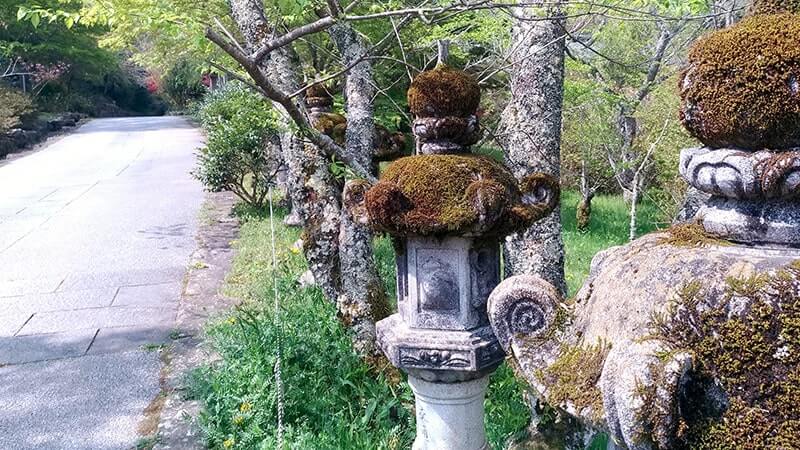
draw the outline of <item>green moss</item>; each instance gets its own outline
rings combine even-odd
[[[443,117],[450,116],[465,117],[475,113],[480,103],[480,89],[476,80],[464,72],[441,64],[432,70],[420,73],[413,81],[408,91],[408,102],[411,112],[418,117]]]
[[[332,98],[332,95],[326,86],[322,83],[311,85],[305,92],[306,97],[313,98]]]
[[[681,119],[689,132],[707,145],[714,147],[732,146],[752,150],[789,148],[800,145],[800,16],[793,14],[759,14],[745,19],[734,27],[713,33],[698,41],[689,52],[688,65],[681,78]]]
[[[669,319],[654,321],[653,326],[660,338],[675,348],[694,353],[694,379],[717,379],[729,397],[729,405],[718,419],[701,414],[683,424],[682,436],[687,448],[702,450],[795,448],[800,439],[800,364],[800,264],[794,263],[781,270],[740,280],[729,279],[722,295],[707,292],[698,281],[688,285],[678,294],[678,299],[668,313]]]
[[[666,244],[678,247],[696,247],[719,246],[727,246],[731,243],[711,233],[706,232],[701,223],[693,223],[681,224],[673,226],[666,230],[667,235],[659,240],[659,244]]]
[[[601,376],[603,365],[610,349],[609,345],[601,342],[593,346],[563,346],[557,359],[552,365],[536,374],[537,378],[547,389],[549,403],[559,406],[571,405],[579,411],[590,409],[592,418],[599,423],[604,416],[604,411],[601,391],[597,385]]]
[[[759,14],[776,14],[788,12],[793,12],[795,13],[800,12],[800,0],[754,0],[748,13],[752,15]]]
[[[487,235],[500,235],[529,225],[546,213],[541,205],[527,205],[522,203],[522,194],[513,175],[501,164],[485,156],[468,155],[422,155],[398,159],[385,170],[379,183],[367,192],[366,202],[372,222],[380,229],[395,234],[439,235],[469,233]]]
[[[312,121],[312,124],[314,128],[332,138],[339,143],[344,142],[344,137],[346,130],[346,119],[342,115],[335,113],[320,113],[315,115]]]

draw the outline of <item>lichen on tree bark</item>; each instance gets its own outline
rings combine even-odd
[[[337,306],[340,316],[352,329],[354,346],[363,355],[380,355],[376,344],[375,323],[388,315],[390,311],[387,297],[375,264],[372,244],[372,233],[368,226],[354,219],[344,206],[342,210],[340,230],[340,266],[342,289],[337,299]],[[374,86],[371,64],[366,60],[353,66],[346,76],[345,89],[347,124],[345,147],[349,153],[355,155],[364,167],[371,167],[373,151],[377,146],[373,110]],[[349,66],[359,60],[368,50],[364,41],[348,23],[339,23],[329,28],[329,33],[337,47],[345,66]]]
[[[282,136],[282,152],[288,168],[288,182],[293,203],[304,224],[304,251],[311,271],[327,298],[336,300],[340,288],[338,243],[340,212],[338,188],[327,167],[327,161],[317,148],[304,144],[299,136],[289,131]],[[263,4],[254,0],[230,0],[232,16],[249,50],[257,49],[265,37],[273,30],[264,13]],[[295,92],[300,86],[296,56],[288,45],[273,51],[259,63],[258,69],[283,92]],[[283,113],[283,120],[288,130],[292,121],[281,105],[275,104],[276,108]],[[298,99],[296,107],[304,112],[304,105]]]
[[[545,8],[527,8],[521,11],[512,31],[513,45],[514,50],[511,57],[511,100],[503,113],[500,138],[506,152],[506,163],[518,178],[537,172],[547,173],[558,179],[560,175],[560,150],[563,95],[565,40],[565,20],[560,7],[556,5]],[[506,272],[510,275],[523,274],[537,274],[551,283],[564,293],[566,289],[564,273],[564,249],[561,233],[560,208],[556,208],[548,217],[536,223],[524,232],[515,234],[507,239],[504,252]],[[544,18],[551,16],[552,20],[527,20]]]

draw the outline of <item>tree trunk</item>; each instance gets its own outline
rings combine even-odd
[[[587,171],[585,158],[581,162],[581,181],[580,185],[581,199],[576,209],[576,223],[578,231],[585,232],[589,230],[591,222],[591,202],[595,194],[595,189],[589,186],[588,171]]]
[[[513,47],[517,49],[511,57],[511,100],[503,114],[501,135],[506,151],[506,162],[518,178],[536,172],[548,173],[558,179],[560,175],[560,150],[564,71],[565,39],[565,21],[560,6],[554,6],[536,10],[529,8],[519,12],[526,18],[535,19],[548,15],[553,20],[518,20],[512,29]],[[560,210],[558,206],[550,215],[524,232],[512,235],[506,242],[504,256],[507,275],[537,274],[555,286],[563,293],[567,293],[564,272],[564,250],[561,232]]]
[[[713,0],[711,7],[711,13],[715,15],[713,18],[715,29],[721,29],[730,27],[739,21],[741,18],[748,2],[745,0]]]
[[[589,230],[591,223],[591,203],[593,196],[583,196],[582,197],[577,206],[576,213],[576,218],[577,230],[582,232],[586,232]]]
[[[635,180],[633,187],[631,198],[630,216],[629,231],[629,241],[633,241],[636,237],[637,221],[637,206],[639,198],[639,193],[638,180]]]
[[[617,172],[615,175],[623,192],[623,198],[626,203],[631,204],[634,189],[633,182],[635,169],[631,166],[637,161],[637,156],[633,149],[633,144],[638,134],[638,121],[631,113],[630,108],[623,104],[619,105],[617,120],[617,130],[621,139],[621,144],[619,152],[619,160],[615,167]]]
[[[388,299],[376,267],[372,245],[372,233],[367,225],[354,220],[347,208],[346,200],[350,185],[345,190],[345,204],[342,210],[340,232],[340,268],[342,283],[342,290],[336,302],[341,319],[354,330],[353,340],[355,349],[363,355],[376,356],[381,353],[376,345],[375,323],[390,313]],[[372,156],[377,144],[373,114],[373,100],[375,93],[371,63],[364,61],[355,65],[347,74],[345,82],[345,100],[347,123],[345,146],[350,153],[355,155],[364,167],[372,165]],[[345,67],[353,64],[368,51],[364,41],[349,24],[339,23],[330,28],[329,33],[341,54]]]
[[[340,217],[340,194],[328,169],[328,162],[315,147],[305,145],[297,135],[288,132],[281,136],[281,146],[288,169],[288,183],[293,206],[300,217],[304,227],[304,248],[309,267],[325,296],[333,302],[337,299],[340,287],[338,241]],[[263,5],[259,0],[230,0],[232,16],[250,51],[258,47],[263,39],[271,34],[272,28],[264,16]],[[259,70],[285,92],[295,92],[300,86],[296,57],[288,45],[272,52],[260,63]],[[284,121],[289,130],[291,121],[282,106],[275,104],[276,108],[284,113]],[[298,107],[305,112],[303,101],[298,101]]]

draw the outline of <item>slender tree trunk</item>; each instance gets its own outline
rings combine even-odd
[[[618,108],[617,117],[617,130],[621,139],[621,146],[619,152],[619,161],[616,166],[618,171],[616,177],[623,192],[623,198],[626,203],[631,203],[634,189],[634,169],[630,166],[636,162],[637,156],[633,149],[633,144],[638,134],[638,121],[632,114],[629,107],[621,103]]]
[[[582,232],[588,231],[591,223],[591,203],[595,193],[595,189],[589,186],[588,173],[585,160],[582,160],[580,192],[581,190],[581,199],[576,209],[576,221],[577,229]]]
[[[549,16],[553,20],[518,20],[512,30],[513,44],[516,49],[511,58],[511,100],[503,114],[502,138],[506,149],[506,162],[518,178],[536,172],[543,172],[560,178],[560,150],[564,71],[565,39],[565,21],[560,7],[552,6],[547,8],[537,9],[530,8],[520,11],[524,18],[534,19]],[[567,292],[564,274],[564,250],[561,232],[560,210],[558,206],[550,215],[524,232],[513,235],[506,242],[504,255],[507,274],[537,274],[557,287],[563,293]]]
[[[354,331],[354,346],[360,354],[377,356],[380,352],[376,345],[375,323],[389,314],[390,308],[384,287],[376,267],[372,245],[372,233],[367,225],[354,220],[345,204],[342,210],[340,232],[340,269],[342,281],[342,290],[336,302],[340,316]],[[346,75],[345,90],[347,124],[345,148],[356,157],[365,168],[372,164],[372,155],[377,145],[373,112],[373,100],[375,93],[371,63],[364,61],[355,65]],[[351,65],[367,52],[367,44],[348,23],[338,23],[328,30],[342,57],[344,66]],[[347,185],[345,199],[352,186]]]
[[[302,220],[304,228],[304,250],[307,261],[316,281],[328,299],[335,302],[340,288],[338,240],[340,217],[340,194],[328,169],[328,162],[315,147],[305,145],[297,135],[288,132],[281,136],[281,146],[288,169],[288,183],[293,205]],[[264,15],[263,4],[260,0],[229,0],[232,16],[250,51],[258,47],[263,39],[271,34],[272,28]],[[300,86],[296,57],[288,45],[272,52],[260,63],[259,70],[273,80],[276,86],[285,92],[295,92]],[[291,121],[281,106],[276,104],[276,108],[284,113],[284,120],[288,130]],[[305,112],[304,104],[298,100],[298,107]]]
[[[629,233],[629,241],[632,241],[636,239],[637,219],[637,206],[639,198],[639,193],[638,180],[635,180],[634,183],[631,198],[630,216]]]

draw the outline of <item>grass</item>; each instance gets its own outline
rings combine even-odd
[[[209,324],[207,332],[211,344],[220,356],[219,361],[192,373],[192,396],[202,401],[204,408],[201,420],[208,446],[217,449],[276,449],[277,388],[274,373],[277,349],[281,348],[285,420],[284,436],[285,449],[405,449],[410,447],[414,437],[413,395],[394,371],[382,371],[368,366],[351,350],[349,337],[336,318],[335,307],[326,301],[317,289],[299,289],[294,281],[305,269],[304,257],[290,249],[300,232],[281,225],[282,211],[275,217],[275,225],[278,268],[274,270],[272,262],[269,218],[258,212],[240,208],[236,212],[245,218],[236,246],[238,251],[225,288],[228,294],[243,300],[242,306]],[[567,276],[570,292],[574,292],[586,276],[591,258],[598,250],[625,242],[627,235],[627,211],[620,199],[599,196],[594,202],[594,214],[591,229],[586,233],[575,232],[575,207],[577,195],[565,193],[563,213],[567,254]],[[505,448],[509,440],[524,430],[530,419],[528,408],[522,396],[523,384],[514,377],[510,368],[504,365],[493,375],[487,398],[487,434],[493,449]],[[391,296],[395,293],[393,248],[387,238],[376,239],[376,261]],[[274,313],[272,292],[276,284],[281,297],[280,314]],[[642,210],[644,219],[652,210],[645,206]]]
[[[591,260],[599,251],[628,242],[629,226],[629,216],[628,207],[619,196],[597,195],[592,202],[592,212],[590,228],[585,232],[578,232],[576,222],[576,207],[580,198],[577,193],[569,191],[562,193],[562,213],[563,235],[565,250],[565,275],[570,295],[574,295],[588,276]],[[637,224],[637,237],[656,230],[654,218],[658,215],[657,209],[648,203],[638,205]]]

